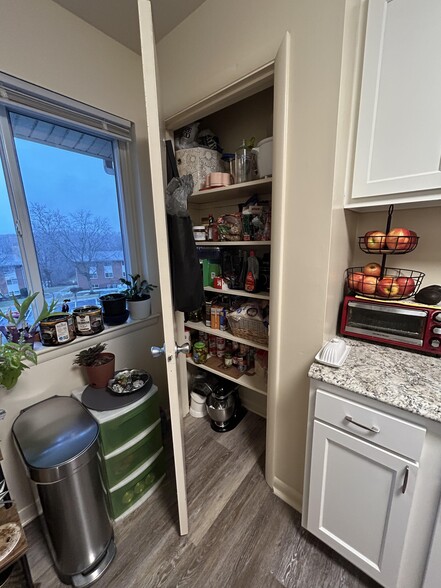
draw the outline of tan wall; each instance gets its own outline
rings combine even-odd
[[[274,428],[274,483],[290,502],[299,508],[302,491],[308,385],[307,372],[314,355],[322,344],[324,331],[331,227],[331,215],[343,25],[344,1],[312,0],[279,0],[276,4],[262,0],[223,1],[208,0],[172,32],[157,44],[163,114],[168,117],[274,59],[286,31],[292,34],[291,89],[292,100],[289,108],[288,133],[289,138],[286,214],[281,226],[275,229],[284,232],[284,253],[287,261],[283,271],[281,295],[277,302],[284,309],[283,328],[278,335],[277,345],[280,381],[273,394],[277,395]]]
[[[49,0],[2,0],[0,8],[0,70],[4,72],[128,119],[135,123],[137,137],[136,154],[140,162],[147,161],[148,155],[140,57],[122,46]],[[22,408],[55,394],[69,394],[71,389],[84,383],[80,371],[72,369],[73,351],[69,354],[34,367],[25,374],[12,392],[0,392],[0,407],[7,410],[7,417],[0,425],[0,431],[5,473],[13,495],[26,519],[32,512],[32,501],[27,482],[11,442],[10,426]],[[162,362],[153,363],[147,352],[148,347],[163,342],[162,328],[158,322],[138,332],[111,339],[109,347],[117,355],[117,366],[143,367],[151,372],[161,391],[166,393],[165,374]],[[144,165],[140,165],[140,181],[135,181],[138,195],[136,216],[145,242],[141,243],[140,254],[143,264],[141,271],[148,273],[151,282],[158,284],[155,240],[149,183]],[[155,293],[153,299],[153,312],[160,312],[159,295]]]

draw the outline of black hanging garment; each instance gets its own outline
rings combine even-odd
[[[194,239],[191,219],[185,209],[178,214],[167,214],[168,235],[172,284],[175,311],[189,312],[202,307],[205,303],[202,273]],[[170,141],[166,141],[168,182],[178,177],[178,173],[173,151]]]

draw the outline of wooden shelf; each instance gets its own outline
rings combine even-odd
[[[239,296],[258,299],[265,300],[270,300],[270,295],[268,292],[256,293],[251,293],[244,290],[229,289],[225,290],[212,287],[208,286],[205,286],[204,289],[206,291],[215,293],[220,294],[224,294],[234,296]]]
[[[206,326],[203,322],[194,322],[188,321],[183,325],[189,328],[197,330],[233,341],[250,346],[251,347],[263,350],[268,351],[268,345],[261,344],[253,341],[235,336],[229,332],[211,328]]]
[[[272,185],[272,178],[265,178],[263,179],[256,180],[249,182],[245,182],[224,187],[213,188],[193,193],[188,200],[188,204],[202,204],[215,202],[221,200],[233,200],[239,198],[246,198],[252,195],[271,195]]]
[[[231,381],[235,382],[239,385],[255,391],[266,396],[267,394],[266,389],[267,387],[265,378],[257,375],[249,375],[245,374],[239,378],[231,377],[224,373],[207,366],[204,364],[196,364],[191,358],[187,357],[186,359],[187,363],[196,367],[214,374]]]
[[[209,246],[213,247],[236,246],[247,246],[251,247],[262,246],[270,246],[272,241],[195,241],[196,246]]]

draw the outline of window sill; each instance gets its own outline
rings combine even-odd
[[[37,354],[39,364],[43,363],[62,356],[67,355],[73,352],[77,352],[101,342],[107,342],[116,337],[120,337],[157,323],[160,317],[160,314],[154,314],[146,319],[138,320],[132,320],[129,318],[127,322],[123,324],[115,326],[105,326],[104,330],[98,334],[87,336],[79,336],[72,342],[58,346],[44,346],[40,343],[34,344],[34,349]]]

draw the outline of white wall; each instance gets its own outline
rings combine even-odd
[[[322,344],[324,331],[331,230],[331,217],[344,9],[344,0],[279,0],[275,3],[264,0],[226,0],[221,3],[216,0],[207,0],[191,16],[157,44],[158,60],[161,83],[162,110],[166,118],[227,85],[274,59],[286,31],[292,35],[291,90],[292,99],[288,115],[288,194],[283,230],[286,237],[284,245],[287,262],[283,272],[283,284],[280,302],[284,312],[284,324],[278,343],[280,370],[280,384],[271,393],[276,395],[271,462],[275,468],[270,477],[279,494],[299,508],[302,491],[308,385],[307,372],[315,354]]]
[[[158,285],[155,240],[149,180],[144,163],[148,156],[145,115],[140,57],[49,0],[0,0],[0,70],[14,76],[128,119],[135,123],[137,141],[135,150],[139,163],[139,180],[135,179],[137,198],[135,216],[142,239],[140,252],[143,263],[139,270],[148,274],[150,281]],[[15,451],[12,446],[10,428],[13,420],[23,408],[55,394],[69,394],[71,389],[84,383],[80,370],[71,369],[76,342],[68,354],[34,367],[23,376],[11,392],[0,392],[0,406],[7,410],[7,417],[0,425],[1,444],[4,460],[3,465],[12,494],[26,519],[30,515],[32,500],[21,464],[17,460]],[[111,337],[108,348],[116,354],[116,366],[141,367],[151,372],[164,398],[166,393],[165,374],[162,360],[154,364],[147,351],[152,344],[162,344],[163,338],[160,322],[155,321],[147,327],[133,333]],[[160,312],[159,296],[156,292],[153,296],[153,312]],[[81,347],[89,346],[85,339]]]

